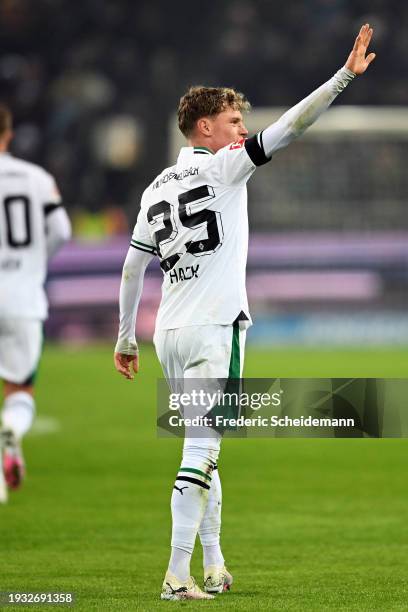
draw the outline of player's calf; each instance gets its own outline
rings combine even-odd
[[[8,498],[7,486],[4,474],[3,467],[3,452],[2,437],[0,432],[0,503],[3,504],[7,502]]]
[[[14,490],[20,488],[25,476],[25,464],[21,447],[14,434],[10,429],[3,429],[1,433],[2,438],[3,458],[3,468],[4,478],[8,487]]]

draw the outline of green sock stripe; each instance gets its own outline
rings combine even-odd
[[[195,468],[180,468],[179,472],[188,472],[197,474],[201,476],[210,481],[211,481],[211,476]]]
[[[236,321],[233,326],[233,330],[232,345],[230,361],[229,372],[228,379],[240,379],[240,352],[239,325]]]

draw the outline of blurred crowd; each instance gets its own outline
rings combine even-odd
[[[159,0],[80,0],[0,0],[0,98],[9,104],[15,116],[16,127],[13,148],[15,154],[42,164],[55,175],[69,209],[84,209],[89,212],[123,209],[133,224],[142,190],[168,162],[168,124],[185,89],[190,84],[230,85],[244,91],[254,106],[290,106],[329,77],[343,64],[360,25],[368,20],[376,29],[372,47],[379,54],[371,74],[347,91],[343,101],[348,104],[379,105],[408,105],[408,83],[406,76],[408,65],[408,3],[400,0],[316,0],[283,2],[279,0],[180,0],[174,4]]]

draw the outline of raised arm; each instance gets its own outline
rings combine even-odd
[[[293,140],[303,134],[331,104],[338,95],[356,75],[363,74],[375,57],[375,52],[366,56],[367,49],[371,39],[373,31],[369,24],[365,24],[361,28],[353,47],[344,67],[339,70],[333,77],[288,111],[276,122],[257,135],[258,143],[262,147],[266,157],[270,157],[276,151],[286,146]]]
[[[143,287],[143,281],[146,269],[154,254],[145,252],[131,246],[128,252],[124,263],[121,282],[119,303],[120,309],[120,318],[118,338],[115,348],[114,357],[114,362],[116,370],[128,379],[133,379],[133,375],[130,365],[136,374],[139,368],[138,346],[136,341],[135,330],[137,311]]]

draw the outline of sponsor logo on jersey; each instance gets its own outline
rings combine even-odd
[[[243,138],[238,141],[235,142],[230,145],[229,150],[234,150],[239,149],[243,147],[245,142],[245,138]]]
[[[198,175],[199,167],[190,167],[185,169],[178,173],[174,172],[171,172],[164,175],[158,180],[153,183],[153,190],[173,179],[178,181],[190,176],[194,176]]]

